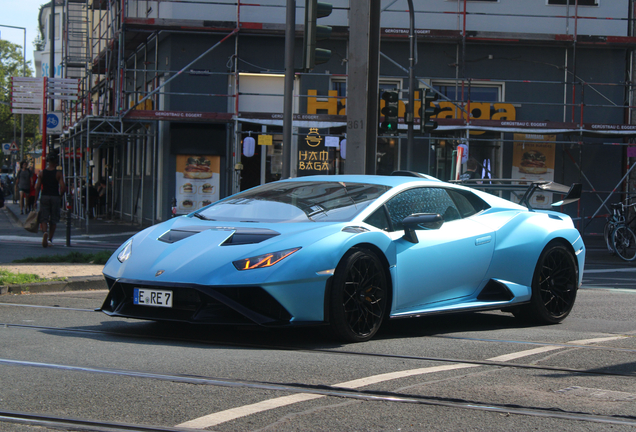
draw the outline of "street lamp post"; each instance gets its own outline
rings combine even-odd
[[[23,30],[24,34],[23,51],[23,77],[26,77],[26,28],[22,27],[13,26],[0,24],[0,27],[3,27]],[[21,114],[21,133],[20,160],[24,160],[24,114]]]

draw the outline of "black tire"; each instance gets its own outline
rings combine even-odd
[[[386,314],[388,291],[388,286],[386,272],[381,260],[373,252],[363,249],[353,249],[347,252],[338,265],[335,272],[330,298],[330,325],[333,332],[339,339],[349,342],[360,342],[369,340],[376,334],[381,325]]]
[[[608,221],[605,225],[604,228],[604,234],[603,234],[606,245],[608,250],[611,254],[615,254],[616,252],[614,246],[613,248],[612,239],[612,235],[615,228],[615,224]]]
[[[618,256],[625,261],[633,261],[636,257],[636,236],[632,230],[623,225],[615,229],[612,235],[612,243]]]
[[[530,303],[522,306],[513,312],[516,317],[539,324],[554,324],[563,321],[570,313],[574,304],[578,288],[578,267],[574,254],[566,246],[556,243],[552,243],[545,248],[539,257],[532,280],[532,295]]]

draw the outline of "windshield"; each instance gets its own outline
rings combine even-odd
[[[226,200],[218,202],[198,212],[197,217],[220,221],[263,222],[336,222],[349,221],[390,188],[389,186],[355,183],[331,182],[297,182],[280,182],[270,183],[238,194]]]

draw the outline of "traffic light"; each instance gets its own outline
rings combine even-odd
[[[383,91],[380,98],[385,101],[385,106],[380,110],[380,114],[384,116],[384,120],[380,124],[379,133],[396,133],[398,130],[398,92],[394,90],[390,91]]]
[[[303,46],[303,69],[308,71],[312,69],[318,64],[326,63],[331,58],[331,51],[329,50],[316,47],[316,41],[329,39],[331,35],[332,30],[331,26],[317,25],[317,18],[322,18],[330,15],[332,11],[332,4],[328,3],[320,2],[316,0],[306,0],[305,13],[305,24]]]
[[[438,94],[429,89],[425,89],[421,91],[422,96],[420,112],[421,130],[422,133],[429,133],[438,127],[437,122],[432,117],[436,116],[440,111],[440,108],[433,103],[438,100]]]

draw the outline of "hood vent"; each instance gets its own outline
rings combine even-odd
[[[186,226],[168,231],[158,238],[159,241],[172,244],[209,229],[228,231],[234,231],[234,233],[221,244],[222,246],[233,245],[256,244],[274,237],[281,234],[270,229],[238,228],[226,227],[220,228],[211,228],[199,226]]]
[[[256,244],[277,236],[281,234],[273,230],[265,229],[243,228],[237,228],[233,235],[229,237],[226,241],[222,243],[222,246],[233,245]]]

